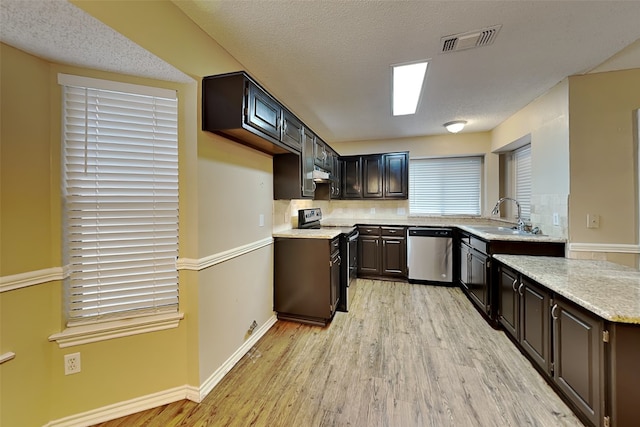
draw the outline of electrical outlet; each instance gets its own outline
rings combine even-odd
[[[250,326],[248,330],[248,334],[251,335],[255,329],[256,329],[258,325],[256,321],[254,320]]]
[[[66,354],[64,357],[64,363],[65,375],[68,375],[78,373],[81,371],[81,362],[80,353],[74,353],[70,354]]]
[[[555,212],[553,214],[553,225],[555,226],[559,226],[560,224],[559,213]]]
[[[265,222],[264,220],[265,218],[264,219],[264,214],[259,214],[259,226],[262,227],[263,227]]]
[[[595,229],[599,228],[600,222],[600,216],[597,214],[587,214],[587,228],[591,229]]]

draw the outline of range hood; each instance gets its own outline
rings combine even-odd
[[[312,172],[312,178],[314,182],[326,182],[330,180],[330,175],[328,171],[322,169],[317,166],[315,166],[313,171]]]

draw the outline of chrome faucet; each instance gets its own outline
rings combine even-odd
[[[521,216],[521,207],[518,201],[515,199],[507,197],[503,197],[498,200],[492,211],[492,215],[496,215],[500,213],[500,206],[503,202],[508,200],[514,202],[517,207],[517,217],[516,215],[517,223],[517,229],[520,231],[525,231],[525,224]]]

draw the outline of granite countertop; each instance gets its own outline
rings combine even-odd
[[[343,233],[343,229],[339,227],[334,228],[306,229],[290,229],[279,231],[274,231],[272,235],[275,238],[301,238],[324,239],[332,239],[339,236]]]
[[[495,259],[531,278],[549,289],[608,321],[623,323],[640,324],[640,271],[633,268],[604,261],[581,260],[562,258],[515,255],[494,255]]]
[[[369,219],[353,218],[323,219],[321,223],[323,227],[328,226],[345,226],[366,225],[407,226],[455,227],[459,228],[486,240],[542,242],[553,243],[565,243],[567,239],[545,235],[501,234],[494,234],[475,227],[498,226],[511,227],[513,224],[497,220],[493,220],[485,218],[453,217],[409,217],[401,219]]]

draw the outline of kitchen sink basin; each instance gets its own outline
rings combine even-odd
[[[529,231],[523,231],[512,228],[507,227],[495,226],[472,226],[472,228],[481,232],[497,235],[514,235],[537,236],[543,236],[543,234],[535,234]]]

